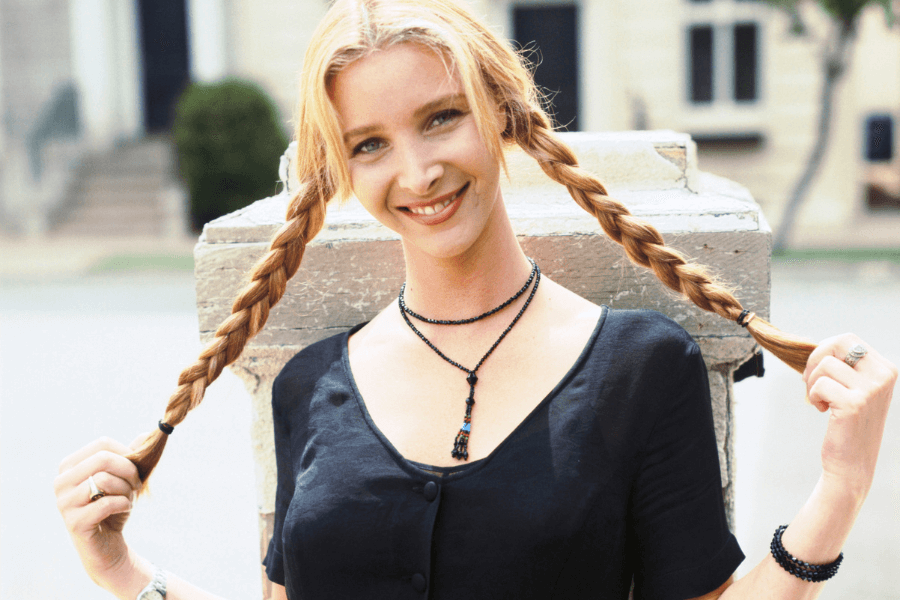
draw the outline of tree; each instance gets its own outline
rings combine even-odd
[[[816,138],[804,169],[796,183],[783,213],[780,225],[775,237],[774,246],[776,250],[783,249],[788,243],[796,216],[812,182],[820,167],[829,142],[835,91],[838,83],[848,67],[859,17],[869,5],[882,5],[889,27],[893,24],[892,0],[815,0],[815,4],[819,5],[831,18],[833,32],[823,40],[822,85],[820,94]],[[792,20],[792,32],[801,35],[806,34],[807,30],[802,20],[799,9],[804,0],[766,0],[771,4],[788,12]]]

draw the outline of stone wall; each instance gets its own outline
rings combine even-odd
[[[621,248],[604,236],[597,223],[571,200],[564,188],[548,180],[532,160],[518,151],[508,154],[510,180],[504,192],[509,214],[526,253],[537,260],[546,275],[591,301],[619,308],[651,308],[663,312],[681,324],[700,344],[708,367],[725,498],[730,516],[733,512],[734,462],[732,452],[732,373],[756,351],[755,343],[741,327],[697,308],[668,291],[650,273],[629,263]],[[739,299],[763,317],[768,317],[770,229],[749,193],[735,183],[697,171],[695,148],[688,135],[668,132],[633,132],[613,134],[564,134],[586,168],[604,175],[612,195],[658,228],[669,243],[736,285]],[[272,309],[266,328],[253,340],[232,368],[246,383],[253,407],[252,435],[256,464],[262,553],[271,535],[276,481],[270,402],[270,386],[283,364],[304,346],[371,318],[395,298],[404,277],[403,257],[398,236],[375,221],[356,201],[330,208],[324,230],[308,246],[304,261],[280,303]],[[231,304],[255,261],[266,252],[269,239],[284,221],[287,193],[260,201],[208,224],[195,251],[200,334],[209,341],[219,323],[230,314]]]

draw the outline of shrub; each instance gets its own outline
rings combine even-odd
[[[276,192],[279,160],[288,143],[277,117],[277,110],[267,95],[254,84],[232,79],[213,84],[192,83],[177,101],[172,130],[176,146],[180,171],[189,191],[191,224],[197,231],[210,220],[234,211]]]

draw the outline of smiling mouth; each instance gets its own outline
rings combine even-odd
[[[429,216],[439,214],[467,190],[469,183],[467,183],[449,198],[441,202],[427,206],[413,207],[405,207],[406,210],[416,215]]]

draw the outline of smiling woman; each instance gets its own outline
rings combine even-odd
[[[505,225],[508,235],[512,234],[504,212],[500,189],[500,162],[485,143],[469,105],[459,76],[450,69],[437,51],[414,43],[396,45],[351,64],[334,79],[330,88],[330,96],[338,115],[346,150],[351,186],[358,199],[372,215],[403,238],[405,251],[450,257],[476,251],[473,246],[477,240],[492,238]]]
[[[264,565],[279,598],[628,598],[790,598],[813,598],[840,564],[840,549],[869,490],[897,370],[854,335],[825,340],[818,348],[783,333],[750,312],[700,267],[666,246],[660,234],[610,197],[598,179],[578,166],[573,152],[554,135],[523,60],[452,0],[338,0],[318,28],[306,55],[297,120],[297,175],[302,185],[288,207],[287,220],[211,343],[182,375],[158,429],[132,449],[106,439],[95,442],[63,461],[57,481],[58,504],[86,568],[96,581],[122,598],[206,598],[210,596],[134,555],[121,534],[133,497],[159,460],[167,436],[202,399],[206,387],[261,328],[300,264],[307,243],[322,227],[327,202],[353,193],[375,218],[401,235],[407,280],[400,297],[369,322],[305,348],[286,365],[273,386],[272,403],[278,477],[274,531]],[[832,414],[822,451],[822,475],[806,506],[773,538],[772,553],[747,576],[733,583],[732,573],[744,557],[725,520],[706,372],[698,346],[679,325],[653,311],[615,311],[593,304],[549,280],[522,252],[506,212],[499,181],[506,145],[520,146],[622,245],[627,255],[696,305],[745,326],[759,343],[803,373],[811,404]]]

